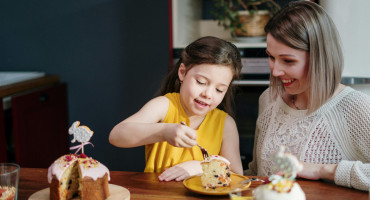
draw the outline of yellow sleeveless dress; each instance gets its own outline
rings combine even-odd
[[[195,160],[203,160],[203,156],[198,146],[194,146],[191,148],[185,148],[175,147],[166,142],[157,142],[157,143],[146,145],[145,149],[146,163],[145,172],[154,172],[161,173],[166,169],[186,161]],[[217,155],[220,153],[225,121],[227,114],[223,111],[216,108],[208,113],[197,131],[197,141],[202,147],[206,148],[210,155]],[[179,123],[183,120],[186,124],[190,124],[190,122],[182,106],[181,106],[179,93],[169,93],[165,95],[170,100],[168,111],[163,123]]]

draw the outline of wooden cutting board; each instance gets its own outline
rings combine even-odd
[[[109,188],[110,196],[105,200],[130,200],[130,194],[129,190],[121,186],[116,185],[112,184],[109,184]],[[37,192],[36,192],[30,196],[28,200],[49,200],[50,196],[50,189],[48,188],[46,188]],[[73,200],[77,200],[80,198],[75,198],[77,199],[73,199]]]

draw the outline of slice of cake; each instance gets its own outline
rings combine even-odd
[[[256,200],[277,200],[275,199],[284,200],[306,200],[305,194],[299,185],[295,180],[296,174],[303,169],[302,165],[295,156],[289,153],[285,153],[285,147],[281,146],[279,151],[271,157],[272,162],[273,160],[274,166],[284,175],[271,175],[265,183],[254,190],[253,194]]]
[[[230,162],[225,158],[221,156],[215,155],[211,155],[203,161],[201,163],[203,174],[201,175],[201,179],[202,185],[208,189],[209,188],[224,187],[229,186],[230,182],[231,182],[230,173]]]
[[[48,173],[48,180],[50,184],[50,200],[66,200],[71,199],[76,196],[80,196],[81,200],[88,200],[92,199],[97,200],[101,200],[106,199],[109,195],[108,182],[110,179],[108,168],[96,160],[83,154],[79,155],[69,154],[70,155],[65,155],[56,160],[49,168]]]

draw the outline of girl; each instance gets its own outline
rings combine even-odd
[[[234,119],[226,113],[231,114],[232,88],[232,81],[239,76],[241,68],[241,61],[239,51],[233,44],[215,37],[204,37],[195,41],[185,48],[179,60],[176,65],[164,80],[161,90],[161,96],[154,98],[144,105],[138,112],[116,125],[111,132],[109,138],[110,143],[119,147],[133,147],[146,145],[146,163],[145,172],[154,172],[161,173],[158,180],[165,181],[173,180],[180,181],[188,177],[202,172],[200,163],[203,159],[201,149],[195,145],[199,144],[206,149],[210,155],[222,155],[231,162],[231,171],[242,175],[242,166],[240,157],[238,132]],[[180,125],[183,121],[187,125]]]
[[[291,3],[272,18],[265,28],[267,35],[267,51],[271,71],[270,88],[261,95],[259,103],[259,115],[257,121],[253,160],[250,164],[246,175],[253,175],[266,176],[276,172],[271,166],[270,155],[278,150],[280,145],[284,145],[290,153],[294,154],[303,162],[304,168],[297,176],[313,180],[322,179],[333,181],[338,185],[367,191],[370,186],[370,97],[362,93],[340,83],[343,66],[343,57],[338,34],[335,25],[323,9],[318,4],[308,1],[300,1]]]

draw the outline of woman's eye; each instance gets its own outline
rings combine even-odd
[[[197,79],[197,83],[201,85],[204,85],[206,83],[198,80]]]
[[[269,59],[274,60],[274,57],[272,56],[268,56]]]
[[[217,92],[222,93],[223,93],[223,90],[217,89],[216,90]]]
[[[284,60],[285,63],[293,63],[295,61],[291,60]]]

